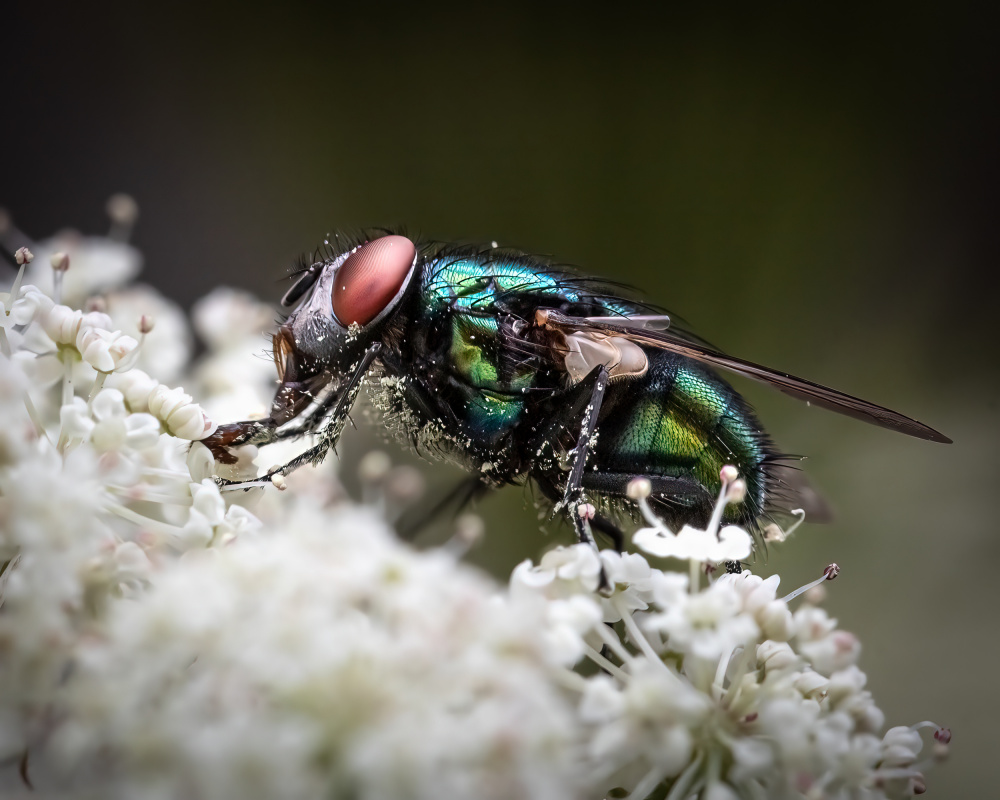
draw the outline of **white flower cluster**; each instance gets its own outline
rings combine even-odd
[[[183,377],[191,334],[180,312],[148,290],[120,285],[138,269],[138,257],[121,241],[86,239],[82,275],[65,239],[53,251],[46,292],[17,280],[0,302],[0,739],[0,794],[78,798],[567,798],[896,798],[922,792],[924,766],[947,749],[948,732],[926,723],[887,730],[857,665],[860,645],[815,603],[816,588],[795,608],[777,594],[778,578],[726,573],[700,586],[706,563],[745,558],[751,537],[736,527],[718,530],[723,508],[743,491],[737,476],[726,471],[717,513],[706,530],[668,531],[649,511],[641,482],[630,490],[651,523],[634,541],[652,555],[681,560],[682,572],[655,568],[640,554],[599,553],[585,545],[555,549],[516,568],[506,589],[459,561],[476,526],[469,523],[446,548],[420,553],[396,540],[384,517],[385,497],[377,497],[387,464],[367,484],[373,507],[337,502],[330,475],[308,469],[291,477],[288,492],[218,492],[208,449],[196,443],[215,428],[189,394],[159,382]],[[248,296],[219,290],[200,304],[194,318],[210,352],[183,379],[205,406],[232,419],[266,407],[273,384],[272,368],[254,356],[273,320],[269,309]],[[245,448],[226,476],[255,474],[254,448]],[[934,727],[934,753],[921,761],[921,730]],[[60,292],[87,311],[59,304]]]
[[[516,602],[534,602],[547,624],[554,647],[572,664],[585,655],[603,672],[580,683],[580,722],[591,727],[586,749],[593,787],[628,787],[631,797],[645,797],[666,781],[670,798],[864,798],[905,797],[922,790],[921,738],[909,728],[893,728],[882,737],[883,716],[864,687],[867,680],[855,663],[861,648],[853,635],[840,630],[821,608],[806,603],[793,613],[786,598],[777,598],[778,575],[763,579],[748,572],[721,575],[701,591],[691,587],[688,575],[655,569],[641,555],[594,551],[586,544],[547,552],[537,567],[524,561],[511,578],[511,594]],[[597,593],[602,568],[610,589]]]

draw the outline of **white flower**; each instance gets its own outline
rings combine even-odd
[[[597,590],[601,568],[601,561],[593,547],[584,543],[568,547],[557,547],[549,551],[543,556],[539,565],[534,567],[529,559],[519,564],[512,574],[510,584],[512,595],[516,598],[528,595],[540,595],[549,599],[559,599],[582,593],[589,594]]]
[[[137,450],[144,450],[156,445],[161,432],[159,421],[150,414],[140,413],[129,414],[126,409],[123,394],[114,388],[104,388],[94,399],[92,403],[93,416],[98,420],[91,434],[91,440],[98,451],[108,451],[126,448]]]
[[[14,326],[29,324],[41,310],[42,314],[54,305],[52,300],[32,285],[26,285],[21,287],[17,298],[12,300],[9,293],[0,300],[0,328],[7,330]]]
[[[752,536],[738,526],[728,526],[717,532],[700,530],[685,525],[678,534],[674,535],[662,528],[642,528],[633,535],[634,544],[651,555],[715,563],[726,561],[740,561],[748,557],[752,549]]]
[[[85,312],[63,305],[55,305],[49,309],[42,322],[44,330],[56,344],[71,344],[75,345],[81,329],[96,328],[107,330],[111,329],[112,325],[111,319],[106,314],[99,312]]]
[[[740,597],[729,584],[717,582],[702,592],[687,596],[685,601],[672,604],[661,613],[650,618],[650,626],[665,633],[672,649],[687,651],[700,658],[714,661],[737,646],[754,640],[759,634],[759,628],[752,617],[742,612]]]
[[[138,341],[118,331],[113,331],[92,327],[81,327],[76,339],[76,345],[83,359],[99,372],[109,373],[118,370],[124,370],[130,368],[138,358]]]

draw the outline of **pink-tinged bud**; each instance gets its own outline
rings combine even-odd
[[[60,251],[52,254],[50,258],[50,262],[52,269],[58,272],[67,272],[70,266],[70,258],[68,254]]]
[[[155,318],[151,315],[142,314],[140,318],[138,326],[139,332],[144,335],[149,333],[155,328]]]
[[[485,534],[485,525],[481,517],[472,513],[465,513],[458,517],[455,522],[455,538],[467,547],[471,547],[483,538]]]
[[[31,263],[34,257],[33,253],[26,247],[22,247],[15,251],[15,258],[17,265],[22,266]]]
[[[763,529],[762,534],[765,542],[772,543],[779,543],[784,541],[786,537],[782,528],[774,522],[767,524]]]
[[[933,737],[937,742],[948,745],[951,741],[952,735],[950,728],[945,727],[941,727],[934,731]]]
[[[746,498],[747,492],[747,487],[745,481],[736,478],[728,487],[726,493],[726,500],[728,503],[735,504],[741,503]]]
[[[736,467],[731,465],[725,465],[720,471],[720,478],[723,483],[726,484],[733,482],[739,477],[739,473]]]
[[[370,484],[375,484],[380,483],[385,479],[392,467],[392,463],[390,458],[385,452],[375,450],[368,453],[361,459],[358,465],[358,474],[362,482]]]
[[[648,498],[651,493],[651,482],[646,478],[639,477],[631,479],[627,486],[626,493],[629,498],[633,500],[638,500]]]
[[[139,215],[139,208],[137,203],[130,195],[123,193],[118,193],[111,196],[108,200],[106,206],[106,212],[114,223],[128,226],[133,224]]]
[[[824,571],[824,575],[827,580],[833,580],[839,575],[840,571],[839,565],[835,563],[829,564]]]
[[[804,598],[805,602],[815,606],[821,605],[826,600],[827,594],[827,590],[822,585],[818,585],[811,588],[805,593]]]
[[[583,503],[577,507],[577,513],[580,517],[580,518],[588,521],[593,519],[596,515],[596,509],[591,503]]]
[[[93,312],[106,313],[107,309],[107,304],[106,299],[102,296],[96,295],[88,298],[85,302],[84,307],[87,312]]]
[[[412,466],[402,465],[394,468],[388,473],[385,483],[385,490],[388,497],[401,504],[408,504],[416,501],[423,495],[425,487],[425,481],[420,471]]]

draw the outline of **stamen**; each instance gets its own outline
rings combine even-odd
[[[698,752],[690,764],[678,777],[674,782],[665,800],[680,800],[683,798],[691,796],[691,791],[695,777],[700,769],[704,757],[702,752]],[[634,791],[633,796],[639,797]]]
[[[657,516],[650,507],[646,499],[641,497],[637,499],[637,504],[644,519],[653,527],[665,534],[674,535]]]
[[[177,535],[182,533],[182,529],[177,526],[147,517],[136,512],[129,508],[114,502],[110,502],[105,505],[106,510],[112,513],[138,525],[141,527],[170,535]]]
[[[53,279],[53,299],[56,304],[61,304],[62,285],[64,273],[70,268],[70,259],[68,254],[60,251],[53,254],[50,258],[50,263],[54,272]]]
[[[27,247],[21,247],[15,253],[15,259],[19,267],[17,275],[11,289],[9,303],[11,307],[18,298],[26,266],[33,260],[34,256]],[[10,315],[11,308],[7,308],[7,315]]]
[[[463,558],[485,535],[485,526],[481,517],[472,513],[464,513],[455,520],[455,527],[453,535],[444,545],[444,549],[458,559]]]
[[[824,571],[823,575],[819,578],[793,591],[781,599],[784,602],[788,602],[814,587],[828,580],[833,580],[839,575],[840,567],[835,563],[831,563]]]
[[[678,678],[670,670],[642,632],[625,603],[623,595],[619,594],[612,598],[612,605],[621,616],[630,640],[636,644],[647,660],[658,665],[666,675],[676,682]],[[598,628],[607,628],[602,625]]]
[[[102,390],[105,382],[109,373],[98,371],[94,383],[88,396],[88,406],[92,405],[93,401],[98,393]]]
[[[165,505],[176,505],[189,508],[192,504],[192,497],[173,495],[163,492],[151,491],[147,485],[141,484],[130,486],[124,486],[112,484],[107,484],[108,490],[131,501],[155,502]]]
[[[667,773],[661,766],[657,765],[652,768],[636,785],[632,791],[628,796],[629,800],[633,799],[637,800],[648,797],[653,791],[666,777]]]
[[[382,486],[392,467],[391,459],[385,452],[374,450],[365,455],[358,464],[358,475],[362,485],[362,502],[367,505],[379,505],[383,501]]]
[[[23,399],[22,397],[28,415],[34,426],[36,434],[40,439],[44,439],[51,443],[43,425],[41,418],[27,391],[23,391]]]
[[[731,502],[729,498],[730,487],[739,480],[737,468],[731,465],[726,465],[720,471],[720,478],[722,482],[722,486],[706,531],[713,535],[718,536],[719,528],[726,506]],[[744,482],[743,488],[744,496],[746,489]]]
[[[689,593],[693,595],[696,594],[700,591],[700,576],[701,572],[700,567],[701,562],[696,559],[689,559]]]
[[[738,698],[742,688],[742,678],[750,671],[751,659],[756,657],[756,645],[745,643],[741,654],[723,701],[727,706],[732,707]]]
[[[627,485],[626,494],[629,498],[637,501],[649,497],[651,493],[651,482],[646,478],[639,477],[631,480]]]
[[[785,531],[778,524],[773,522],[764,527],[764,540],[769,543],[774,542],[779,543],[784,541],[794,533],[797,528],[804,522],[805,516],[805,511],[801,508],[797,509],[792,509],[789,513],[796,516],[797,520]]]
[[[138,203],[130,195],[123,193],[116,193],[109,198],[106,205],[106,212],[111,220],[111,226],[109,231],[108,238],[121,242],[127,242],[130,238],[133,227],[139,215]]]
[[[585,655],[591,659],[597,665],[619,679],[622,683],[626,683],[631,680],[631,676],[617,665],[609,660],[594,648],[584,642],[583,646]]]
[[[622,643],[618,636],[605,625],[601,624],[595,626],[593,630],[597,633],[603,644],[607,646],[623,664],[627,666],[631,664],[635,661],[635,657]],[[661,660],[657,657],[657,661]]]
[[[62,405],[69,405],[72,401],[74,394],[72,375],[73,369],[73,361],[68,355],[69,350],[65,349],[60,353],[60,357],[63,362],[62,397]]]

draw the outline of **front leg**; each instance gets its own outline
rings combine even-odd
[[[238,458],[231,453],[231,448],[247,445],[263,446],[278,440],[277,425],[272,417],[260,420],[250,420],[219,425],[215,432],[199,442],[210,450],[215,461],[224,464],[235,464]]]
[[[583,486],[583,476],[609,377],[607,368],[601,365],[592,370],[582,385],[591,384],[589,401],[583,410],[583,417],[575,449],[573,463],[563,494],[562,505],[572,521],[578,541],[589,544],[596,549],[596,545],[580,513],[580,508],[585,498]]]
[[[277,390],[269,417],[220,425],[212,435],[201,441],[212,453],[216,461],[225,464],[234,464],[238,459],[231,453],[231,448],[249,445],[262,447],[277,441],[292,439],[315,430],[329,413],[339,396],[337,392],[329,390],[333,375],[329,372],[324,372],[302,381],[282,382]]]
[[[217,477],[216,481],[222,490],[247,489],[266,485],[272,482],[274,477],[287,475],[307,463],[318,465],[323,461],[330,449],[334,448],[345,426],[350,411],[363,384],[363,379],[382,350],[382,344],[377,342],[366,350],[343,389],[336,398],[336,404],[326,423],[317,433],[318,440],[315,445],[285,464],[270,470],[258,478],[245,481],[235,481]],[[269,432],[270,438],[267,443],[281,438],[281,433],[274,428]],[[256,444],[252,437],[254,433],[251,429],[247,431],[248,441],[239,443]],[[332,397],[323,404],[327,407],[333,404]],[[301,435],[302,431],[297,429],[294,435]],[[269,435],[265,429],[261,436]],[[235,425],[246,425],[248,423],[236,423]]]

